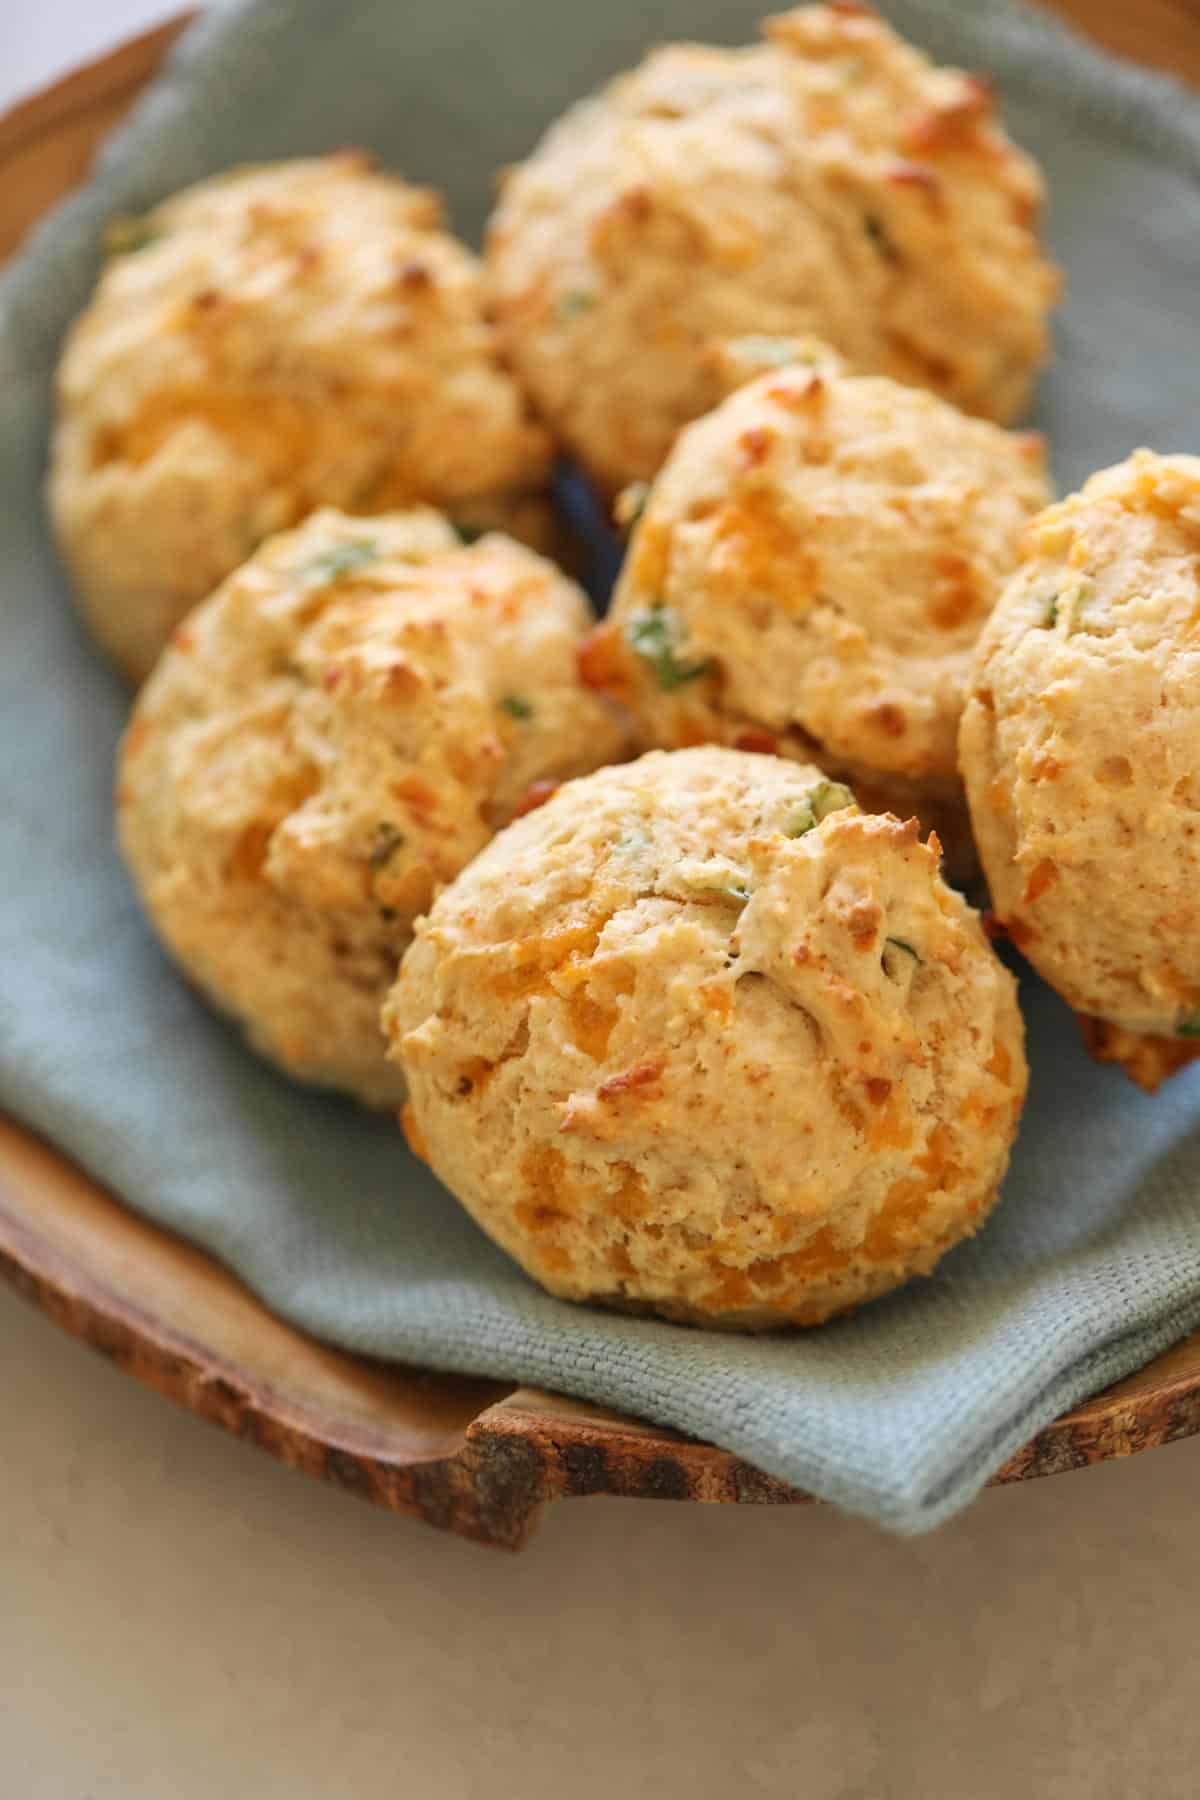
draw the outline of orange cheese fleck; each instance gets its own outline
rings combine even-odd
[[[892,1092],[878,1118],[873,1121],[868,1132],[868,1145],[874,1151],[888,1148],[905,1149],[911,1145],[913,1133],[911,1119],[907,1106],[899,1096]]]
[[[793,614],[808,610],[819,582],[819,571],[815,558],[806,550],[800,533],[782,517],[769,494],[754,491],[730,500],[718,513],[711,556],[710,572],[714,587],[732,601],[741,601],[747,590],[769,597]]]
[[[703,983],[698,989],[698,995],[706,1009],[722,1022],[727,1021],[732,1015],[734,1010],[732,989],[728,983]]]
[[[896,1181],[889,1189],[883,1207],[870,1223],[864,1235],[862,1249],[864,1256],[874,1262],[891,1260],[905,1248],[929,1202],[930,1183],[910,1178]]]
[[[566,1004],[567,1028],[575,1045],[595,1061],[602,1061],[607,1054],[610,1037],[619,1015],[615,1007],[595,1000],[580,988],[570,994]]]
[[[644,520],[636,532],[631,550],[630,577],[638,589],[652,597],[661,596],[669,566],[672,537],[671,528],[656,520]]]
[[[1042,859],[1032,871],[1027,882],[1023,898],[1023,904],[1031,905],[1044,895],[1059,879],[1058,867],[1050,859]]]

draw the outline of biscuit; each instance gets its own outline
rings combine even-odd
[[[514,365],[541,410],[604,491],[655,475],[681,425],[710,409],[718,396],[705,351],[711,340],[749,333],[819,335],[858,368],[931,389],[966,410],[1006,423],[1021,414],[1048,349],[1047,318],[1059,281],[1042,254],[1036,229],[1044,188],[1036,165],[1004,135],[987,85],[958,70],[936,67],[861,5],[800,7],[765,22],[762,45],[734,50],[686,43],[655,50],[639,67],[567,112],[506,181],[488,233],[486,257],[497,318]]]
[[[1018,560],[1024,526],[1049,499],[1041,440],[968,417],[931,394],[879,377],[848,375],[823,348],[755,341],[729,347],[726,363],[781,353],[784,362],[735,391],[715,411],[684,429],[643,503],[611,611],[583,652],[584,678],[631,708],[644,745],[671,748],[708,741],[788,755],[850,782],[864,807],[918,817],[940,836],[954,877],[969,878],[975,862],[956,759],[957,732],[971,652],[984,622]]]
[[[915,823],[860,813],[848,791],[809,766],[715,746],[649,755],[566,784],[541,808],[507,828],[442,894],[417,931],[383,1015],[392,1053],[408,1071],[410,1141],[484,1229],[552,1293],[716,1325],[752,1329],[817,1323],[932,1268],[944,1251],[978,1227],[996,1198],[1026,1087],[1023,1035],[1013,981],[987,943],[975,913],[944,883]]]
[[[96,292],[70,334],[60,365],[48,495],[53,521],[85,615],[96,636],[131,678],[144,678],[175,624],[267,536],[297,523],[321,503],[371,515],[427,501],[473,522],[511,526],[499,505],[523,517],[548,475],[549,443],[500,360],[496,335],[484,317],[478,261],[443,230],[437,196],[375,171],[365,155],[350,152],[235,171],[183,191],[139,220],[119,223]]]
[[[576,648],[588,615],[584,596],[541,557],[496,534],[464,548],[447,522],[430,510],[360,520],[325,509],[294,532],[274,537],[186,620],[138,697],[121,751],[118,793],[120,840],[147,912],[170,952],[217,1005],[240,1020],[255,1047],[296,1077],[345,1089],[371,1104],[398,1104],[404,1093],[400,1069],[385,1061],[378,1014],[419,913],[523,803],[532,784],[556,782],[624,752],[622,729],[576,679]]]
[[[1089,1044],[1102,1060],[1117,1062],[1148,1090],[1200,1052],[1200,457],[1139,452],[1091,477],[1080,491],[1044,512],[1030,528],[1028,555],[1008,585],[979,641],[960,733],[961,763],[977,842],[997,916],[1029,961],[1085,1020]]]

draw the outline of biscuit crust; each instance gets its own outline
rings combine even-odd
[[[1150,1088],[1200,1048],[1200,458],[1143,451],[1091,477],[1080,491],[1044,512],[1030,528],[1028,553],[979,640],[961,732],[961,761],[975,832],[997,915],[1027,958],[1081,1015],[1092,1016],[1089,1039],[1102,1059],[1117,1061]]]

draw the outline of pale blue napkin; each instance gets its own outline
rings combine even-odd
[[[795,1339],[739,1340],[570,1308],[543,1295],[485,1240],[381,1120],[291,1087],[258,1062],[184,987],[150,939],[112,849],[110,767],[127,697],[78,629],[45,532],[39,495],[51,367],[62,329],[89,290],[101,221],[234,161],[366,142],[405,173],[448,189],[461,228],[478,230],[496,166],[521,154],[565,102],[667,36],[750,37],[759,0],[610,0],[594,9],[548,0],[356,0],[254,0],[214,12],[187,40],[87,188],[53,216],[0,287],[0,1100],[144,1211],[214,1250],[276,1309],[315,1334],[373,1354],[557,1387],[716,1440],[791,1482],[900,1532],[926,1529],[965,1505],[1004,1457],[1057,1412],[1200,1325],[1200,1069],[1148,1100],[1085,1058],[1066,1010],[1035,981],[1025,983],[1033,1091],[1002,1206],[980,1238],[949,1257],[935,1276],[850,1320]],[[937,55],[996,73],[1013,130],[1044,162],[1054,195],[1050,233],[1071,285],[1041,412],[1064,485],[1144,441],[1161,449],[1200,448],[1200,101],[1177,86],[1104,60],[1043,18],[1007,4],[895,0],[888,13]]]

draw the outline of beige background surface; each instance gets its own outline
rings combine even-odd
[[[1200,1790],[1197,1510],[1200,1440],[1126,1462],[988,1494],[972,1513],[928,1539],[899,1543],[824,1510],[720,1509],[592,1499],[552,1508],[530,1550],[519,1558],[465,1544],[305,1480],[142,1390],[0,1292],[0,1430],[0,1792],[14,1800],[474,1800],[478,1797],[832,1800],[1194,1800]]]
[[[0,1291],[0,1794],[4,1800],[226,1800],[474,1800],[480,1796],[717,1800],[732,1796],[836,1800],[1189,1800],[1200,1797],[1200,1549],[1200,1439],[1118,1465],[988,1494],[970,1515],[928,1539],[898,1543],[823,1510],[706,1509],[591,1499],[553,1509],[527,1555],[512,1560],[374,1511],[290,1473],[140,1390]],[[0,0],[0,106],[171,9],[147,0]]]

